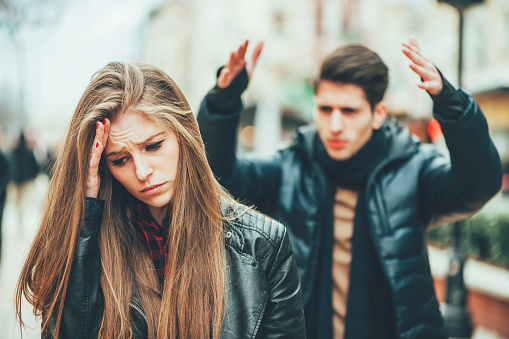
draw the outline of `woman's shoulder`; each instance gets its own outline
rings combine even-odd
[[[286,236],[286,229],[282,224],[271,218],[247,206],[237,203],[229,203],[227,207],[222,209],[225,218],[224,229],[226,245],[231,247],[237,251],[253,257],[257,260],[265,260],[269,255],[278,251],[282,242]]]

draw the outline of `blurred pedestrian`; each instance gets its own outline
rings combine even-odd
[[[21,131],[17,145],[12,152],[11,157],[12,175],[11,179],[16,191],[16,205],[19,216],[20,225],[19,229],[22,230],[23,213],[28,202],[26,200],[29,196],[35,179],[39,172],[39,167],[36,160],[33,149],[28,144],[24,133]]]
[[[41,168],[42,172],[47,175],[50,180],[52,178],[56,163],[57,157],[57,150],[55,149],[51,149],[46,151],[46,159],[43,164]]]
[[[219,71],[216,86],[205,96],[197,117],[213,171],[220,182],[234,197],[258,207],[260,211],[283,223],[288,229],[301,276],[308,338],[448,338],[435,294],[428,260],[425,231],[429,227],[464,218],[476,212],[500,189],[501,179],[500,157],[490,138],[486,120],[475,100],[467,92],[453,88],[421,51],[414,37],[407,43],[403,43],[402,50],[410,61],[410,67],[422,80],[418,86],[428,92],[434,103],[434,116],[440,124],[451,155],[451,163],[429,145],[425,145],[412,138],[408,130],[387,119],[387,107],[383,99],[388,83],[388,68],[376,53],[361,45],[352,44],[340,47],[324,59],[315,82],[315,124],[299,130],[293,146],[279,151],[271,158],[241,157],[236,154],[236,135],[242,106],[241,95],[247,86],[262,47],[257,45],[250,60],[245,62],[247,41],[232,53],[226,66]]]
[[[40,226],[22,270],[16,290],[17,317],[21,321],[21,301],[23,294],[42,317],[42,337],[47,338],[228,338],[252,337],[275,338],[304,338],[304,320],[299,276],[287,233],[282,225],[232,200],[218,184],[208,164],[198,126],[186,98],[170,77],[155,67],[142,63],[113,62],[96,73],[77,106],[51,182]]]
[[[7,188],[10,177],[10,168],[9,161],[6,155],[0,150],[0,263],[1,265],[2,251],[2,225],[3,213],[5,205],[7,193]]]

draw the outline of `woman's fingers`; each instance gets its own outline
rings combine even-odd
[[[94,141],[92,147],[89,164],[86,183],[86,196],[88,197],[97,198],[99,191],[100,185],[99,166],[101,158],[102,152],[103,152],[108,139],[110,124],[109,120],[105,119],[101,122],[96,122],[96,129]]]
[[[105,118],[102,123],[103,123],[104,127],[103,142],[104,147],[106,146],[109,135],[110,125],[111,127],[111,122],[107,119]]]
[[[103,122],[97,121],[96,124],[96,129],[95,142],[101,142],[103,141],[104,131],[104,126]]]
[[[101,142],[94,140],[95,143],[93,148],[91,154],[89,165],[87,182],[89,182],[91,186],[95,186],[100,183],[96,182],[99,180],[98,175],[98,170],[102,152],[104,148],[103,144]]]

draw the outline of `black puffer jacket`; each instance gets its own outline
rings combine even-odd
[[[459,92],[467,100],[467,107],[459,118],[447,120],[435,114],[440,123],[450,151],[451,161],[443,157],[431,146],[421,144],[411,137],[408,130],[388,120],[382,128],[391,139],[389,155],[371,174],[367,184],[366,201],[358,201],[365,204],[374,245],[392,292],[398,338],[447,338],[434,290],[426,248],[425,229],[429,226],[463,218],[477,211],[501,188],[501,166],[499,156],[490,138],[485,118],[474,99],[463,91]],[[333,188],[315,159],[313,143],[318,136],[314,126],[304,128],[299,131],[294,145],[278,152],[271,158],[261,159],[235,156],[236,132],[242,106],[231,115],[213,114],[204,99],[198,115],[198,120],[212,169],[221,182],[236,198],[255,205],[263,212],[283,223],[288,229],[302,280],[304,305],[308,303],[316,281],[321,235],[324,220],[333,220],[330,208]]]
[[[305,338],[304,319],[300,281],[289,238],[285,228],[280,224],[259,213],[239,205],[236,210],[247,209],[234,220],[225,222],[224,230],[226,246],[227,270],[227,299],[226,312],[221,332],[221,338]],[[104,301],[100,285],[100,255],[97,238],[102,217],[103,202],[96,199],[86,198],[85,219],[74,261],[64,306],[59,338],[86,339],[97,337],[96,332],[101,321]],[[141,305],[138,298],[134,297],[130,305],[134,338],[146,338],[146,323]],[[55,320],[53,316],[51,320],[53,331]],[[48,333],[42,337],[51,337]]]

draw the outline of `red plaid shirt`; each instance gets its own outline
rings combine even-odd
[[[168,232],[168,230],[158,225],[150,213],[146,204],[139,202],[135,205],[137,223],[139,227],[139,230],[142,235],[152,259],[161,284],[163,285],[165,273],[167,268],[167,247],[166,243]]]

